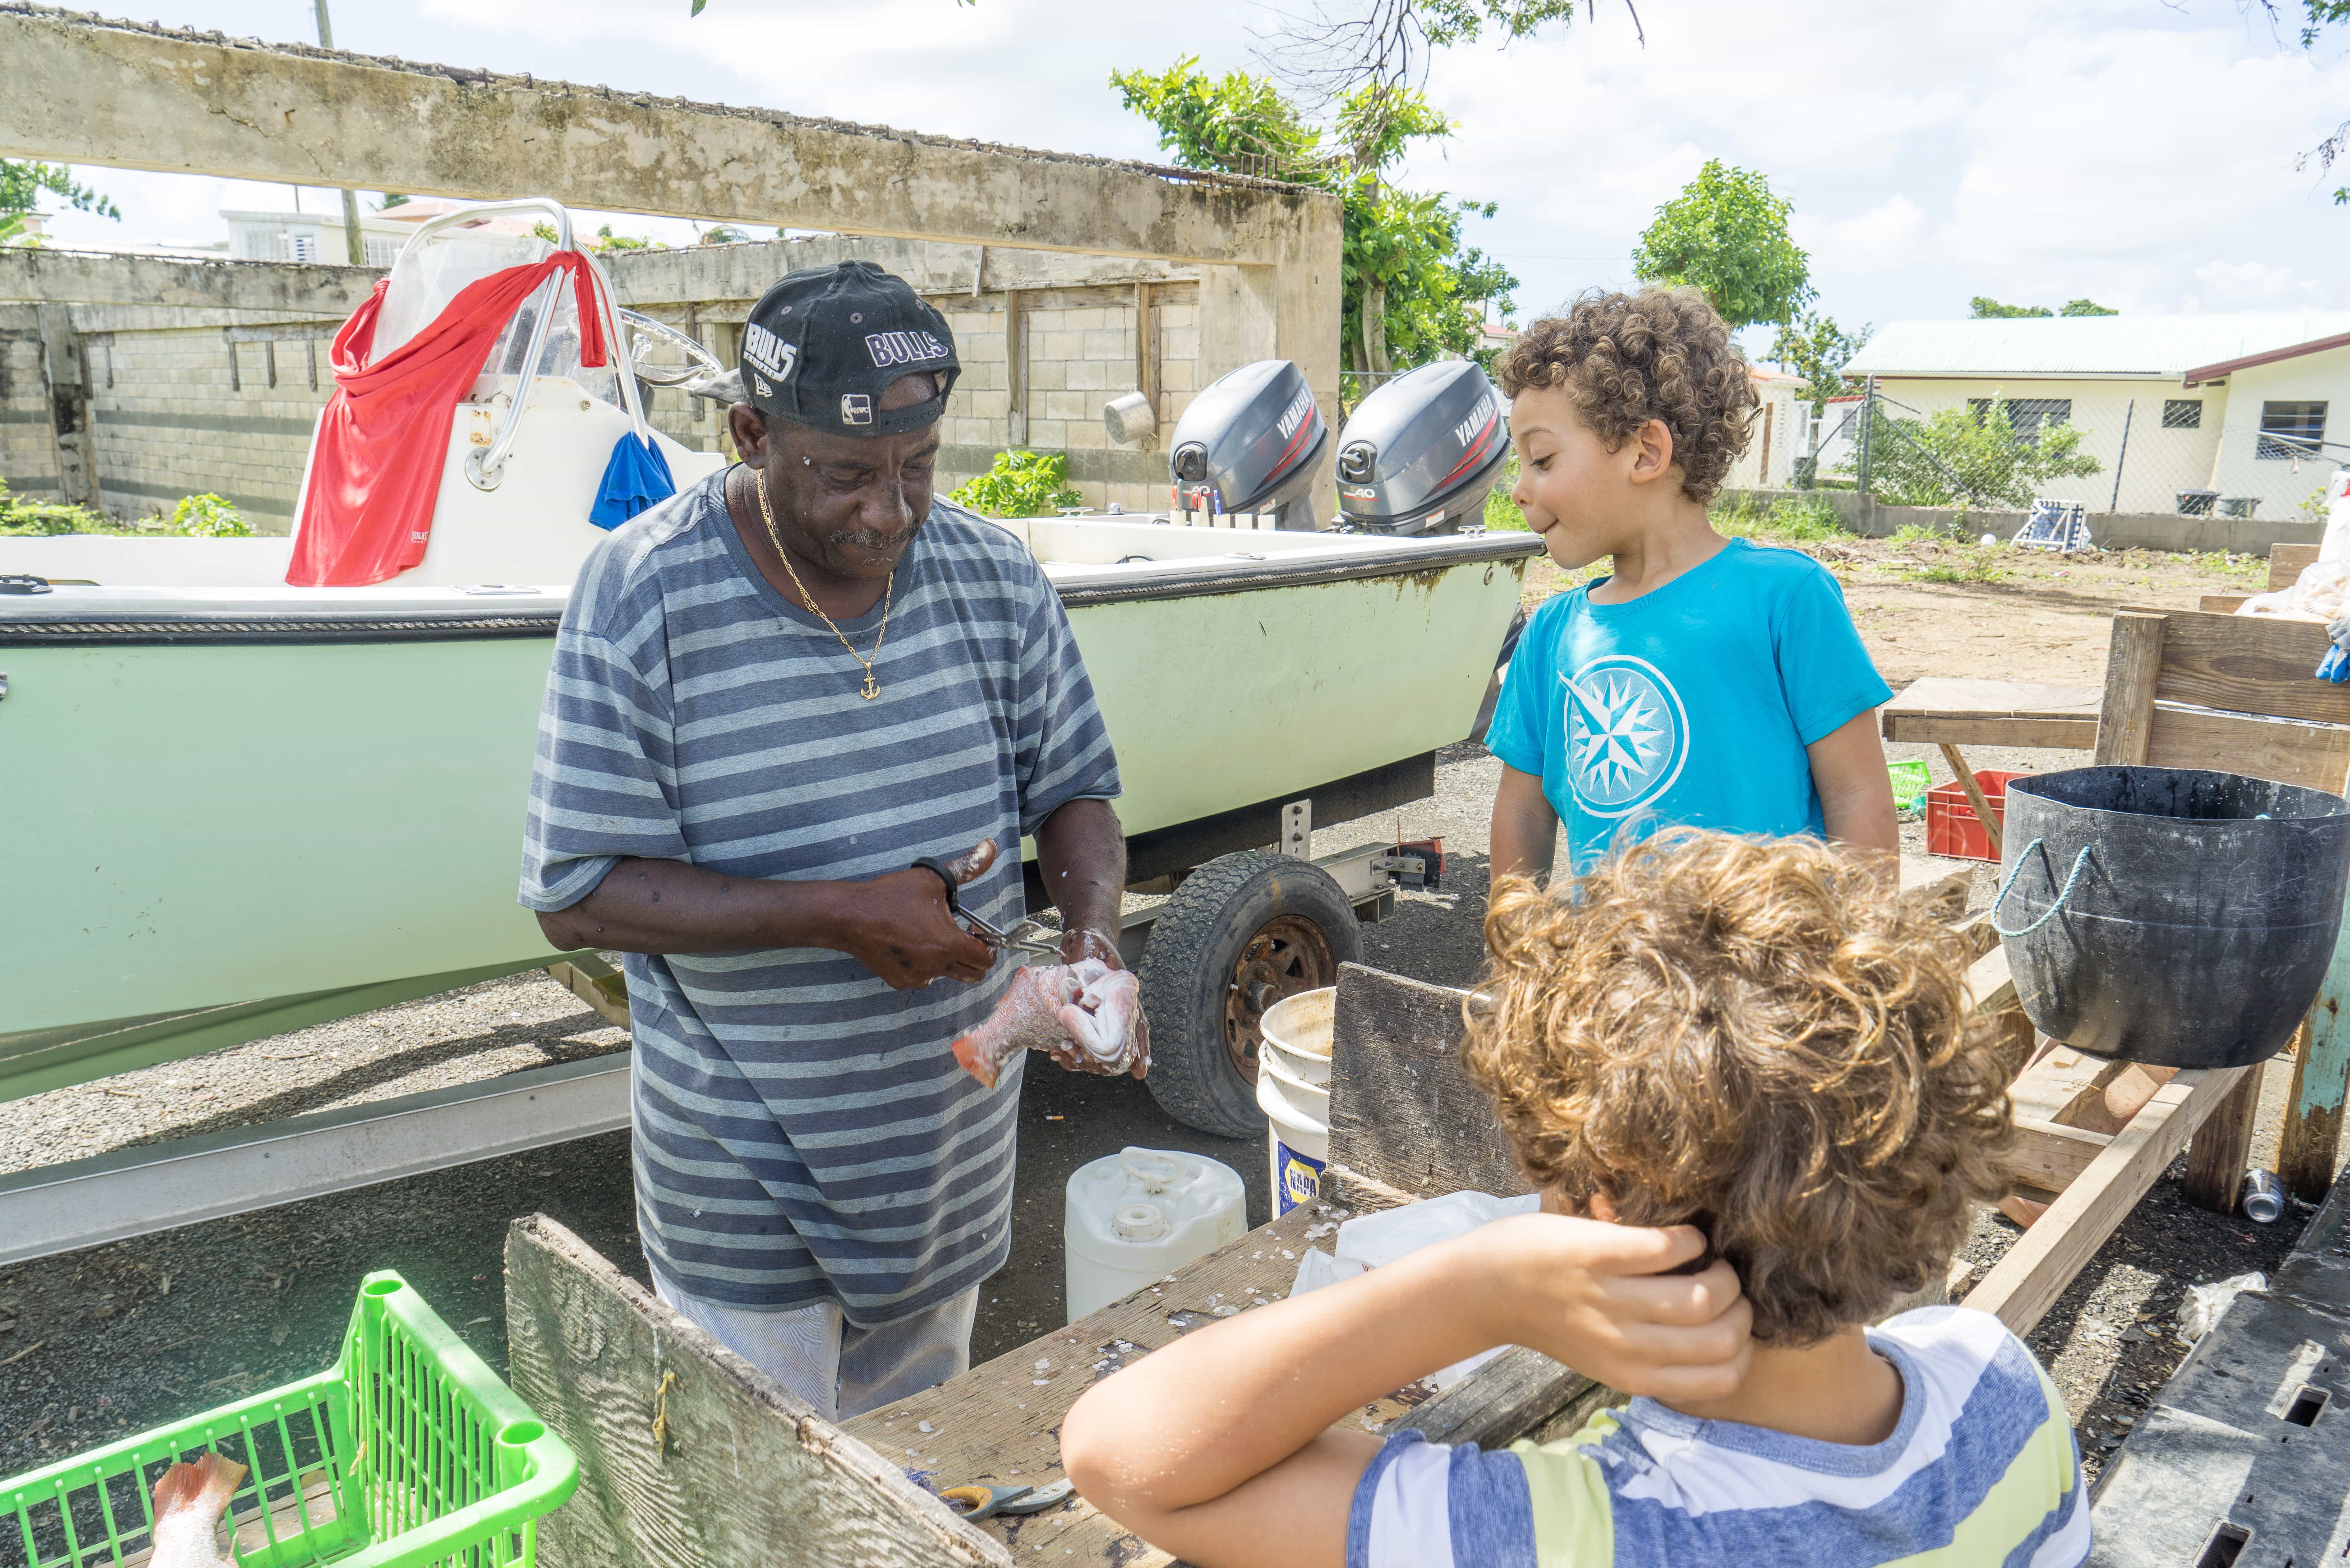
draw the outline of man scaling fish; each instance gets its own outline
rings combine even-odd
[[[948,323],[898,277],[856,260],[788,274],[748,315],[730,431],[743,461],[621,526],[587,560],[564,617],[546,691],[526,827],[521,896],[556,948],[623,950],[633,1027],[634,1172],[640,1234],[660,1298],[832,1418],[847,1418],[966,1370],[979,1283],[1007,1259],[1018,1096],[1028,1046],[1076,1071],[1144,1074],[1148,1037],[1116,944],[1125,868],[1116,759],[1064,611],[1041,566],[1012,533],[933,495],[939,421],[960,369]],[[1062,925],[1055,963],[1019,971],[990,942],[1024,915],[1019,842],[1026,836]]]

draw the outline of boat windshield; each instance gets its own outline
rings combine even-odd
[[[555,249],[544,237],[500,231],[485,225],[479,228],[452,228],[429,235],[394,267],[379,321],[373,353],[378,359],[403,344],[441,314],[465,287],[497,272],[543,260]],[[535,374],[571,379],[591,396],[618,407],[624,406],[613,369],[580,366],[577,293],[567,279],[556,279],[553,321]],[[542,289],[514,313],[484,362],[484,370],[467,392],[465,401],[484,403],[502,391],[511,391],[548,290]]]

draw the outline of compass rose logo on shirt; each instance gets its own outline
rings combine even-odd
[[[1687,715],[1677,691],[1660,671],[1645,660],[1625,655],[1609,655],[1596,660],[1573,676],[1560,675],[1565,700],[1567,770],[1572,787],[1586,814],[1606,819],[1625,816],[1648,805],[1675,783],[1687,757]]]

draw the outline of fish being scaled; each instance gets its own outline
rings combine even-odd
[[[1149,1033],[1140,1004],[1139,981],[1134,974],[1089,958],[1071,965],[1032,965],[1016,971],[1003,999],[983,1023],[952,1043],[955,1059],[983,1085],[993,1087],[1005,1063],[1023,1049],[1043,1050],[1070,1069],[1144,1075],[1149,1064]]]
[[[215,1534],[218,1521],[246,1473],[246,1467],[210,1451],[195,1461],[173,1464],[156,1483],[152,1496],[154,1517],[150,1568],[225,1568],[229,1562],[219,1551]]]

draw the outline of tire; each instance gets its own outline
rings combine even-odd
[[[1149,1023],[1153,1062],[1145,1082],[1159,1106],[1176,1119],[1204,1132],[1233,1137],[1261,1137],[1266,1122],[1255,1098],[1256,1020],[1275,1002],[1296,992],[1335,984],[1337,963],[1361,961],[1363,938],[1352,906],[1331,876],[1304,860],[1270,850],[1251,850],[1219,857],[1194,870],[1177,888],[1155,922],[1140,966],[1141,1001]]]

